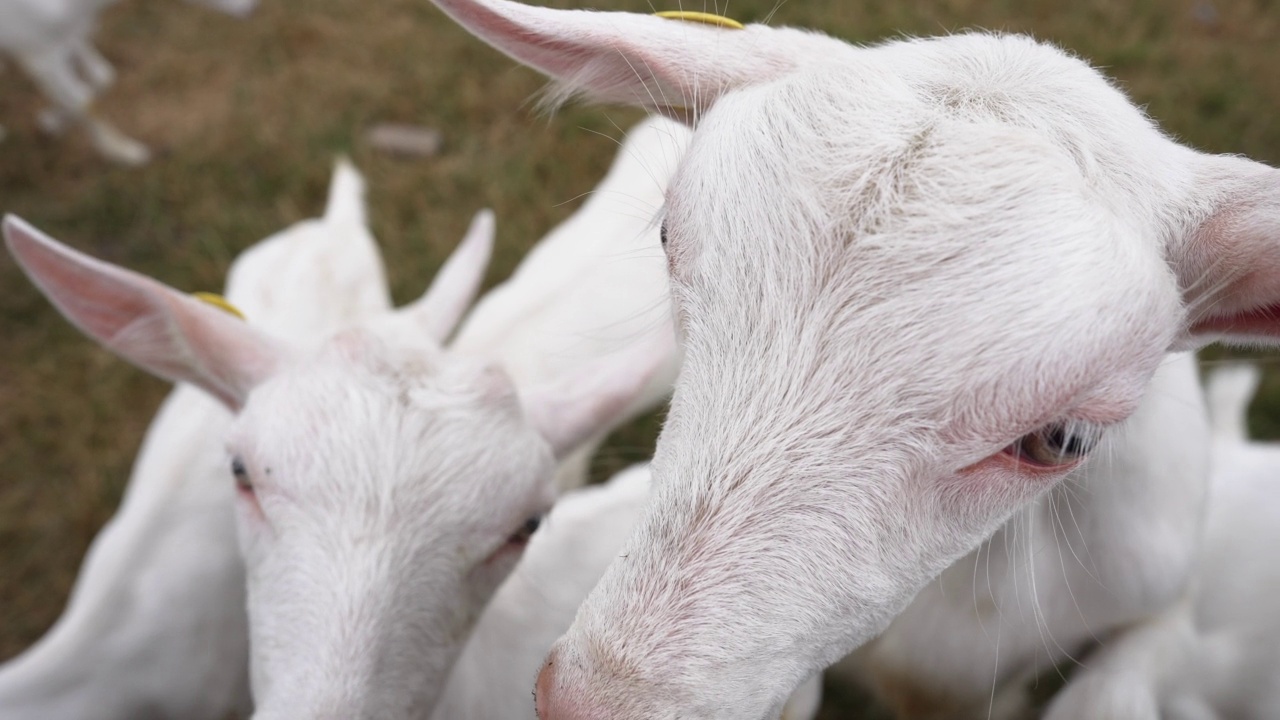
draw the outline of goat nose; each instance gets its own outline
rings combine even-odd
[[[556,654],[554,647],[549,654],[537,678],[535,686],[535,706],[537,718],[541,720],[549,720],[554,717],[553,702],[552,697],[554,682],[554,669]]]
[[[574,693],[566,691],[558,682],[557,673],[560,654],[557,648],[553,647],[538,676],[535,687],[535,708],[539,720],[606,720],[607,715],[599,714],[598,709],[587,707],[590,703],[584,704],[580,696],[576,697]]]
[[[535,683],[535,708],[538,720],[621,720],[622,716],[606,697],[602,696],[594,677],[584,676],[580,658],[572,646],[566,647],[563,642],[558,642],[550,651]],[[627,718],[637,718],[633,713]]]

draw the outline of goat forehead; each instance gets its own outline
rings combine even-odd
[[[274,477],[266,481],[280,485],[330,485],[346,494],[404,489],[425,497],[436,496],[464,472],[472,475],[474,485],[483,486],[498,482],[518,483],[526,473],[512,474],[508,455],[534,459],[527,465],[536,465],[544,452],[534,433],[525,426],[514,393],[484,372],[442,364],[420,365],[365,363],[360,367],[331,356],[281,374],[254,390],[238,420],[230,445],[246,453],[246,459],[274,466]],[[492,453],[495,444],[508,448],[508,454]]]
[[[917,386],[910,394],[948,405],[966,387],[1020,383],[1030,386],[1053,385],[1055,376],[1077,389],[1135,363],[1150,371],[1181,320],[1175,284],[1156,244],[1098,204],[1073,159],[1056,145],[1024,129],[925,114],[892,128],[877,128],[874,114],[851,118],[818,104],[782,114],[765,92],[726,98],[726,114],[709,113],[673,186],[668,207],[674,287],[686,321],[689,350],[686,377],[699,373],[700,357],[733,357],[731,362],[708,360],[707,374],[726,378],[713,392],[735,382],[756,393],[770,390],[770,367],[786,368],[791,377],[805,378],[774,389],[792,391],[825,382],[835,391],[859,390],[862,409],[871,409],[865,393],[877,387],[888,401],[904,386]],[[865,133],[830,130],[862,120]]]
[[[1155,125],[1101,74],[1085,62],[1055,47],[1024,36],[971,33],[940,38],[891,43],[875,49],[867,55],[871,66],[900,78],[918,100],[944,111],[968,118],[983,117],[1038,130],[1066,146],[1076,143],[1099,146],[1109,146],[1121,133],[1129,143],[1146,134],[1150,140],[1162,138]]]
[[[1184,150],[1167,139],[1144,114],[1098,72],[1060,50],[1025,37],[971,34],[925,40],[905,41],[844,53],[833,52],[826,62],[813,63],[784,78],[729,95],[710,110],[694,145],[706,145],[710,134],[739,147],[766,140],[786,148],[775,170],[799,170],[828,186],[851,173],[898,165],[895,161],[910,157],[910,146],[939,121],[962,121],[1021,129],[1047,143],[1072,162],[1074,174],[1093,191],[1098,204],[1167,242],[1171,223],[1162,217],[1161,200],[1185,191],[1188,178]],[[755,160],[744,148],[732,164],[750,164]]]

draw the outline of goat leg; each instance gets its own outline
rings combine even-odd
[[[55,105],[57,111],[74,123],[85,127],[94,146],[102,156],[114,162],[132,166],[145,164],[150,159],[150,152],[144,145],[128,137],[104,120],[95,117],[89,109],[95,94],[93,87],[76,74],[73,62],[74,50],[70,52],[54,52],[21,58],[22,65],[37,85]]]

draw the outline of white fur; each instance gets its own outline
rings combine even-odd
[[[1096,639],[1162,611],[1182,597],[1196,557],[1209,475],[1209,429],[1194,357],[1186,353],[1170,357],[1155,374],[1139,407],[1092,456],[1048,493],[1021,510],[992,537],[927,584],[887,629],[835,670],[854,671],[902,718],[994,718],[1026,716],[1028,679],[1049,672],[1064,660],[1078,658]]]
[[[552,652],[537,685],[543,719],[769,718],[801,680],[879,634],[927,583],[1062,480],[1072,465],[1039,471],[1004,451],[1020,439],[1065,423],[1103,433],[1134,413],[1165,353],[1221,338],[1275,338],[1280,280],[1280,172],[1245,159],[1201,154],[1172,141],[1097,72],[1059,49],[1023,37],[973,34],[856,47],[819,34],[757,26],[738,31],[630,14],[552,10],[501,0],[434,0],[489,43],[558,79],[562,91],[637,104],[697,123],[695,134],[668,190],[664,214],[672,287],[687,352],[654,460],[655,496],[621,561],[613,563]]]
[[[523,371],[526,385],[554,379],[568,370],[580,371],[638,340],[653,343],[672,332],[665,308],[665,273],[645,272],[642,242],[661,257],[655,227],[643,239],[631,236],[638,226],[633,211],[614,221],[602,206],[651,201],[664,166],[661,157],[644,157],[654,143],[645,137],[664,125],[661,121],[632,136],[619,165],[596,193],[600,196],[544,241],[496,296],[468,321],[473,335],[465,347],[474,355],[515,358],[509,366]],[[228,296],[258,326],[301,346],[314,345],[335,330],[385,313],[390,307],[378,249],[365,224],[362,180],[346,162],[336,170],[325,218],[301,223],[247,250],[231,269]],[[169,460],[165,469],[184,468],[173,427],[184,427],[186,444],[205,453],[206,472],[176,489],[189,495],[207,494],[200,503],[152,497],[145,515],[128,503],[116,525],[128,525],[134,545],[172,547],[154,525],[198,536],[189,544],[224,560],[229,571],[188,577],[172,561],[160,568],[137,562],[136,552],[112,551],[120,566],[96,570],[96,578],[114,587],[128,585],[136,575],[154,576],[151,594],[160,604],[180,590],[186,595],[172,602],[194,618],[234,611],[243,600],[243,570],[230,538],[232,494],[221,444],[232,416],[197,389],[180,387],[158,427],[169,432],[148,442]],[[482,267],[487,258],[487,243],[466,242],[425,296],[401,314],[423,313],[417,320],[431,337],[444,338],[476,289],[479,273],[455,270],[459,264]],[[244,672],[246,656],[243,614],[236,611],[240,624],[225,622],[198,635],[175,622],[148,624],[146,615],[114,627],[115,635],[161,635],[174,647],[210,642],[209,635],[240,651],[193,655],[213,667]],[[166,656],[163,675],[136,658],[118,659],[116,665],[131,676],[165,680],[173,698],[214,698],[213,689],[191,685],[200,678],[192,662]],[[573,617],[556,618],[557,632],[541,641],[536,633],[521,642],[543,643],[532,655],[521,698],[532,712],[528,691],[540,657]],[[130,709],[147,702],[145,695],[121,684],[115,675],[101,673],[101,687],[111,687]],[[563,269],[612,277],[614,284],[595,282],[590,293],[563,276]],[[636,412],[661,399],[666,392],[652,379],[627,412]],[[223,537],[200,531],[198,511],[223,519]],[[39,666],[57,681],[74,672],[63,657]],[[482,212],[470,233],[492,237],[492,215]],[[90,658],[83,646],[99,637],[80,633],[74,653]],[[15,674],[14,686],[29,694],[31,673]],[[556,293],[572,294],[582,305],[576,314]],[[102,614],[101,602],[77,604],[80,611]],[[676,357],[672,353],[662,363],[662,374],[673,374]],[[48,703],[33,710],[32,718],[48,716]],[[577,589],[574,610],[593,582]],[[604,302],[613,303],[615,318],[612,324]],[[630,263],[639,266],[634,278],[625,274]],[[529,327],[539,327],[547,337],[534,337]],[[93,707],[102,700],[91,698],[80,707]],[[186,620],[184,614],[171,609],[168,616]],[[587,571],[597,578],[604,564]],[[175,413],[187,419],[185,425],[173,421]],[[613,237],[623,246],[609,249]],[[581,349],[584,337],[595,343]],[[220,717],[226,709],[203,716]],[[686,134],[679,126],[665,129]],[[635,515],[639,503],[626,509]],[[539,353],[555,353],[548,361]]]
[[[579,210],[539,241],[508,280],[489,291],[469,314],[451,347],[455,352],[497,360],[517,383],[539,382],[646,337],[673,334],[665,265],[654,215],[661,206],[666,187],[691,133],[685,126],[660,118],[649,118],[630,131],[622,142],[613,166]],[[619,417],[619,423],[653,408],[668,398],[678,372],[679,356],[674,353],[624,415]],[[595,437],[563,462],[556,482],[562,491],[585,483],[589,460],[611,427],[602,427]]]
[[[250,706],[248,682],[248,626],[245,611],[244,569],[235,537],[233,485],[227,481],[225,438],[234,417],[203,391],[181,384],[167,398],[147,431],[119,510],[91,545],[64,615],[38,644],[0,668],[0,716],[7,719],[90,718],[129,720],[140,717],[223,720],[232,710],[246,714]],[[225,296],[258,326],[300,342],[315,341],[360,318],[387,311],[390,303],[380,255],[364,224],[362,179],[347,162],[337,165],[324,219],[303,221],[247,249],[230,268]]]
[[[649,473],[646,466],[636,466],[618,474],[605,485],[588,487],[566,494],[555,506],[516,567],[484,611],[456,663],[432,717],[436,720],[512,720],[533,717],[532,689],[535,676],[550,645],[568,628],[580,604],[628,537],[649,495]]]
[[[1280,591],[1280,566],[1273,554],[1280,541],[1280,445],[1248,442],[1244,413],[1258,378],[1256,367],[1238,366],[1218,369],[1209,378],[1209,399],[1214,411],[1214,471],[1206,530],[1193,586],[1185,601],[1105,642],[1052,703],[1046,717],[1050,720],[1264,720],[1280,716],[1280,613],[1275,600]]]
[[[150,154],[144,145],[128,137],[92,113],[91,106],[99,93],[114,82],[115,68],[92,46],[91,37],[101,11],[117,0],[0,0],[0,53],[9,55],[21,66],[54,106],[41,114],[41,124],[51,131],[60,131],[68,124],[83,125],[96,149],[109,160],[128,165],[139,165],[148,161]],[[233,15],[245,16],[254,9],[258,0],[189,0]]]
[[[226,449],[250,489],[241,489],[236,504],[240,545],[246,561],[255,717],[413,718],[426,715],[477,614],[517,559],[523,546],[508,539],[551,504],[553,464],[625,410],[674,351],[674,338],[660,333],[545,383],[519,388],[494,365],[448,352],[438,345],[477,290],[492,244],[492,220],[482,216],[420,302],[399,311],[350,318],[350,324],[321,343],[267,333],[151,280],[73,252],[13,217],[3,225],[10,250],[29,275],[72,322],[110,349],[160,376],[194,383],[236,412]],[[345,295],[331,291],[299,311],[348,318]],[[334,265],[315,276],[341,285],[350,269]]]
[[[206,394],[182,385],[170,394],[153,420],[142,445],[121,506],[90,546],[63,616],[35,645],[0,667],[0,716],[9,720],[79,719],[128,720],[139,717],[202,720],[223,720],[231,711],[244,712],[250,707],[248,680],[248,630],[244,607],[244,571],[235,538],[231,487],[227,481],[220,433],[231,424],[230,414]]]
[[[476,720],[533,718],[534,709],[530,692],[539,667],[552,643],[570,626],[578,608],[631,533],[649,495],[649,472],[647,466],[636,466],[614,476],[607,484],[585,488],[566,495],[558,502],[510,577],[506,580],[483,613],[451,673],[433,716],[433,720]],[[783,713],[783,720],[808,720],[816,715],[821,699],[821,677],[815,677],[793,695]]]

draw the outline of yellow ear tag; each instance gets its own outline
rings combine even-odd
[[[704,24],[725,28],[739,30],[744,29],[744,25],[736,21],[726,17],[709,13],[692,11],[661,11],[653,14],[659,17],[667,19],[679,20]]]
[[[216,307],[243,320],[247,320],[241,311],[220,295],[207,292],[197,292],[192,294],[193,297],[201,301]]]

